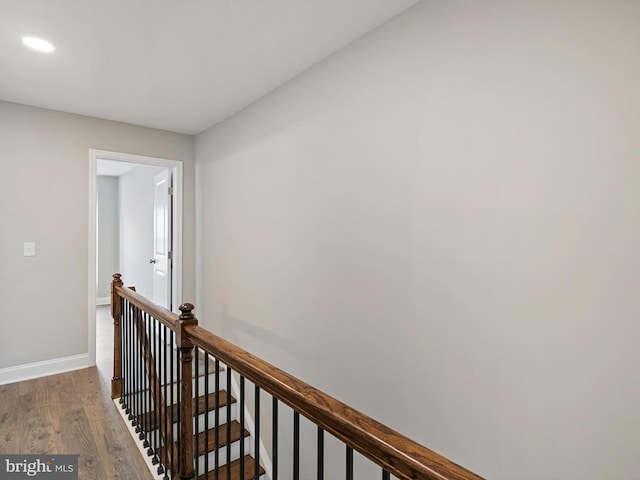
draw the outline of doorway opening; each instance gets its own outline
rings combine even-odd
[[[139,293],[170,310],[176,311],[182,300],[182,201],[183,190],[182,162],[173,160],[92,149],[90,153],[89,210],[88,348],[90,365],[96,365],[96,332],[101,331],[96,325],[97,319],[104,323],[108,309],[105,305],[109,304],[111,275],[117,272],[122,274],[125,285],[134,285]],[[97,315],[96,308],[106,311]]]

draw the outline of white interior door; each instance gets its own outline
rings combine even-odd
[[[171,310],[171,256],[171,175],[169,169],[166,169],[154,177],[154,254],[150,261],[153,267],[153,302]]]

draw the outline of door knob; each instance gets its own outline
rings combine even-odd
[[[157,263],[157,260],[154,258],[150,259],[149,262],[150,264],[154,264]]]

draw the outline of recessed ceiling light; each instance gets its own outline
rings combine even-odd
[[[35,37],[26,36],[22,38],[23,43],[27,46],[35,50],[49,53],[54,51],[55,47],[49,42],[43,39]]]

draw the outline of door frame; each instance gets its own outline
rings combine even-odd
[[[97,161],[100,159],[148,165],[163,166],[171,169],[173,180],[172,208],[173,212],[172,227],[172,249],[173,253],[172,266],[172,304],[174,312],[178,311],[178,307],[182,302],[183,266],[183,162],[175,160],[95,149],[89,149],[88,236],[88,299],[87,307],[88,319],[88,357],[89,366],[94,366],[96,362],[96,292],[97,230],[96,226],[97,216]]]

